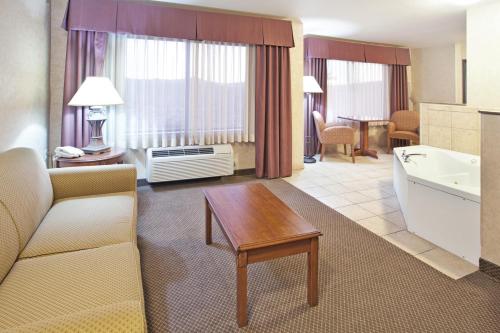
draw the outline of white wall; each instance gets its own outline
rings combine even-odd
[[[47,151],[48,103],[48,60],[49,28],[48,4],[46,0],[0,0],[0,43],[1,47],[0,55],[0,151],[20,146],[36,148],[45,159]]]
[[[467,10],[467,76],[468,104],[477,106],[481,109],[500,108],[500,1],[484,4],[480,4]],[[498,151],[498,145],[500,129],[500,115],[482,115],[482,151],[481,170],[482,174],[481,189],[481,230],[482,240],[481,257],[495,264],[500,266],[500,230],[499,223],[500,209],[498,196],[500,187],[499,180],[500,155]]]
[[[454,45],[455,49],[455,103],[459,104],[463,104],[463,68],[462,63],[464,59],[466,59],[466,42],[459,42]]]
[[[411,99],[414,105],[424,102],[435,103],[456,103],[456,75],[455,44],[448,45],[415,49],[411,49],[411,60],[412,64],[411,73],[412,84]]]
[[[298,19],[291,19],[294,37],[295,47],[290,49],[291,84],[292,123],[292,170],[303,169],[304,165],[303,161],[304,155],[304,102],[303,81],[304,59],[303,36],[303,27],[302,22]]]
[[[500,1],[496,1],[470,8],[467,12],[467,74],[468,104],[480,107],[500,107],[500,65],[499,61],[500,57]]]
[[[61,130],[62,118],[63,94],[67,36],[66,31],[60,27],[67,7],[68,0],[50,0],[50,53],[50,94],[49,117],[49,156],[52,156],[55,148],[61,145]]]

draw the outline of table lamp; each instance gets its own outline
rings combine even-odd
[[[324,93],[320,86],[316,80],[313,76],[304,76],[303,81],[303,90],[307,97],[307,107],[305,115],[305,140],[304,144],[305,146],[305,150],[313,153],[310,155],[304,155],[304,163],[315,163],[313,144],[312,139],[313,135],[314,134],[310,132],[315,130],[314,126],[311,126],[311,122],[313,122],[312,112],[311,107],[312,107],[311,94],[314,93]]]
[[[91,131],[91,136],[89,144],[81,149],[86,153],[96,154],[109,151],[110,147],[104,144],[102,133],[102,127],[106,120],[106,106],[119,105],[124,103],[122,99],[114,87],[110,79],[106,77],[87,77],[68,104],[70,106],[89,107],[87,119],[90,125]]]

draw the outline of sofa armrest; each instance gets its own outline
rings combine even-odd
[[[93,166],[71,167],[65,168],[49,169],[49,173],[52,184],[54,195],[54,200],[73,197],[132,191],[136,191],[137,183],[135,166],[130,164],[123,164],[121,165],[111,165]]]

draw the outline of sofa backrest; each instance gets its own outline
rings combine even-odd
[[[1,202],[0,204],[0,283],[1,283],[18,257],[19,251],[19,239],[15,225],[9,213],[5,207]]]
[[[53,201],[53,190],[48,172],[43,161],[37,152],[31,149],[25,148],[16,148],[0,154],[0,204],[5,207],[16,227],[19,240],[19,251],[23,249],[42,220],[51,206]]]

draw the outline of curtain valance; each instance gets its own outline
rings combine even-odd
[[[77,30],[124,33],[161,37],[216,41],[261,45],[266,45],[290,47],[294,46],[292,27],[290,21],[240,15],[177,8],[150,2],[122,0],[70,0],[62,26],[67,30]]]
[[[263,43],[263,32],[261,20],[259,18],[237,15],[229,15],[220,13],[204,12],[198,12],[196,20],[196,38],[202,40],[242,43],[258,45]]]
[[[372,45],[363,43],[349,42],[330,39],[317,37],[305,37],[305,54],[306,58],[314,58],[331,59],[351,61],[401,65],[411,65],[409,49],[385,46]]]
[[[62,26],[66,31],[75,30],[101,32],[116,32],[118,2],[114,0],[98,1],[100,0],[69,0],[65,15],[63,21]]]
[[[310,58],[331,59],[351,61],[365,62],[365,55],[364,46],[361,44],[327,39],[306,37],[305,40],[305,45],[306,58]]]
[[[196,12],[182,9],[169,7],[141,2],[118,1],[117,13],[116,32],[121,33],[128,33],[138,35],[175,38],[196,40],[196,27],[197,17]]]

